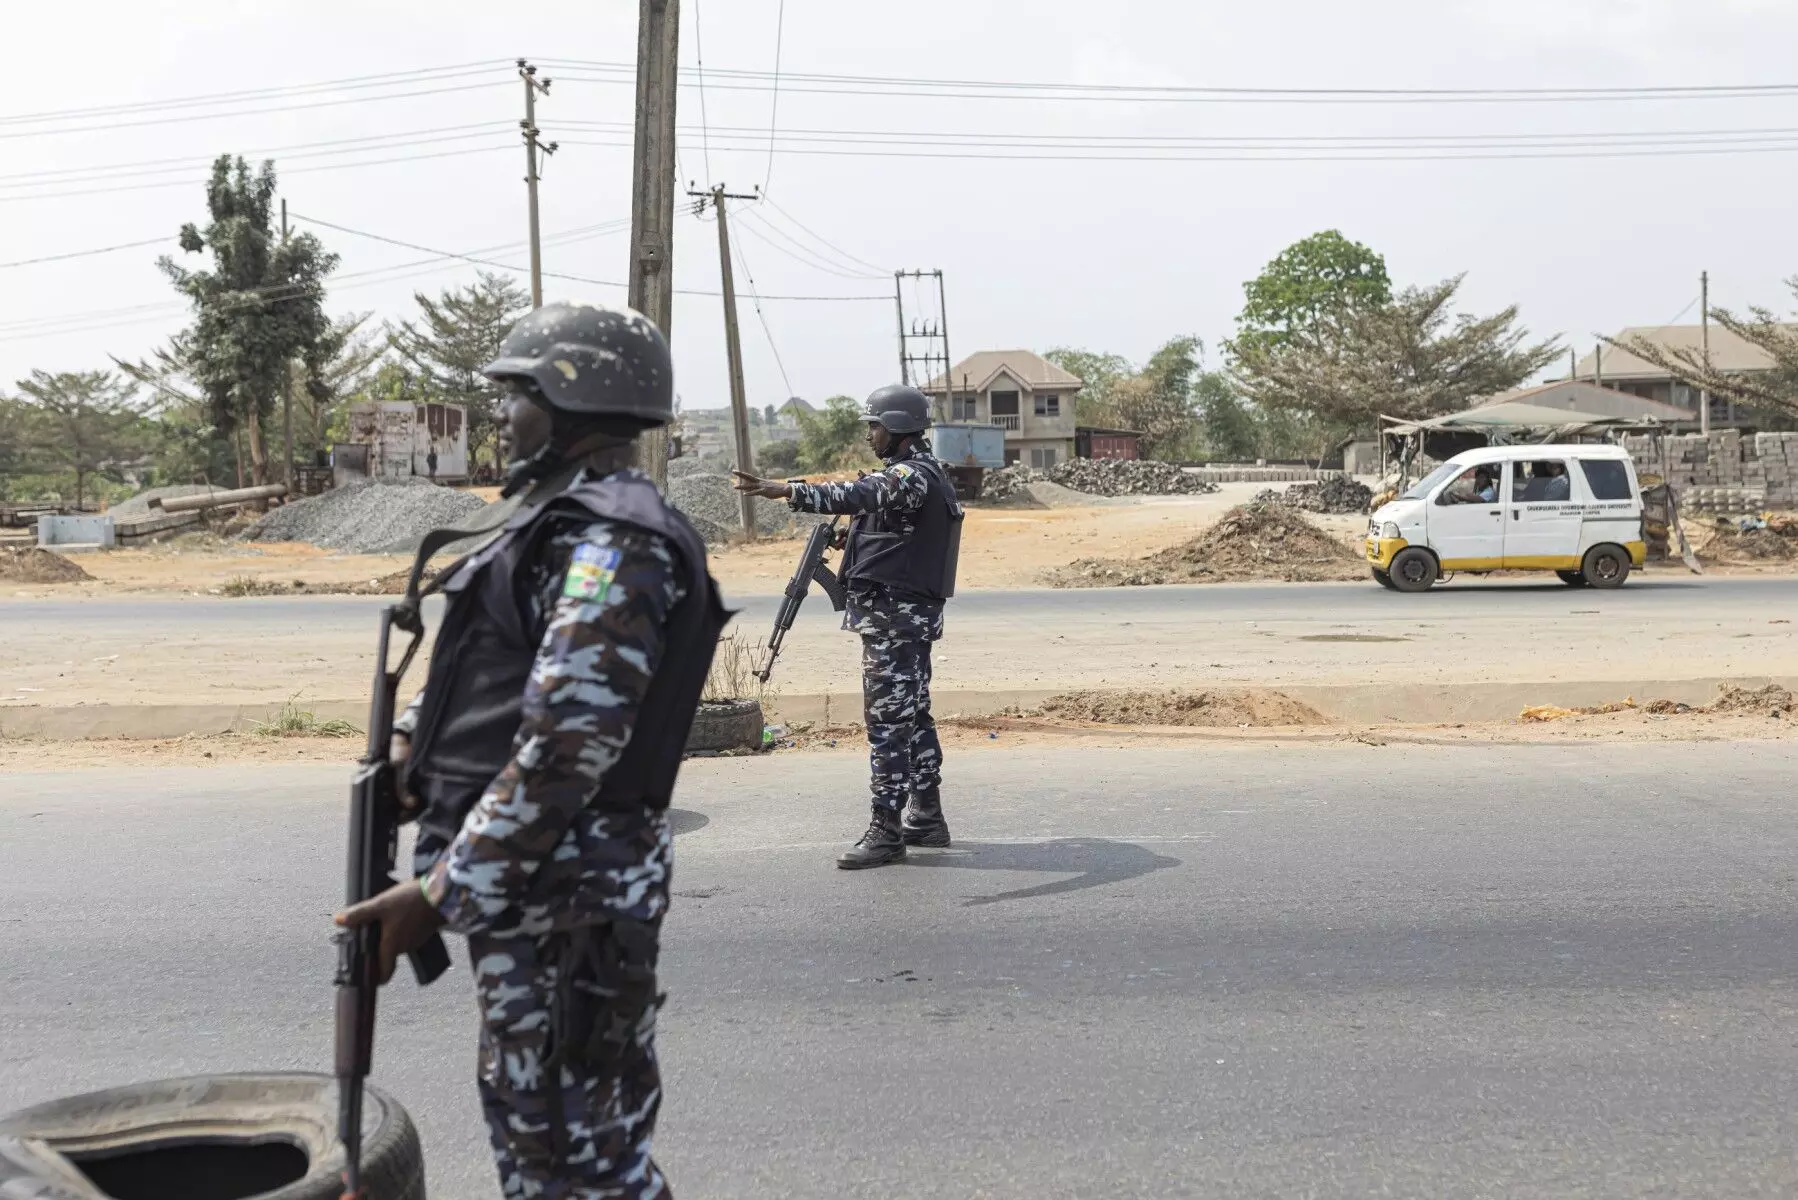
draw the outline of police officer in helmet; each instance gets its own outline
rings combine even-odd
[[[725,613],[707,571],[703,541],[633,464],[639,432],[673,419],[671,364],[665,338],[648,319],[629,310],[557,302],[530,313],[513,328],[486,374],[509,388],[503,407],[509,454],[507,493],[522,500],[497,536],[444,573],[447,603],[425,687],[396,725],[395,758],[404,760],[405,793],[419,806],[415,878],[339,915],[341,925],[381,922],[382,974],[439,926],[467,936],[481,1015],[479,1089],[505,1196],[668,1197],[671,1192],[650,1154],[661,1089],[654,1042],[658,929],[668,903],[672,839],[667,805]]]
[[[895,385],[879,388],[869,398],[866,414],[869,444],[884,465],[853,483],[784,483],[735,472],[738,490],[787,501],[795,511],[853,516],[840,569],[848,591],[846,627],[862,635],[864,712],[871,757],[872,820],[865,835],[837,859],[843,869],[874,867],[904,859],[907,846],[947,847],[951,841],[940,798],[942,754],[930,708],[931,643],[942,636],[944,600],[952,596],[963,513],[944,465],[932,455],[924,434],[931,422],[928,399],[914,387]]]

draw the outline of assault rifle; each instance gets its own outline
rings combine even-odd
[[[825,552],[836,544],[838,525],[834,519],[829,525],[819,524],[812,529],[796,570],[786,586],[769,641],[767,659],[758,677],[763,684],[768,682],[786,634],[791,628],[812,583],[816,582],[828,597],[835,611],[843,612],[847,601],[846,591],[838,575],[827,566],[824,560]]]
[[[393,885],[401,810],[395,768],[390,752],[397,688],[425,633],[419,606],[418,583],[428,551],[416,561],[404,600],[383,610],[379,630],[375,681],[368,725],[368,744],[352,783],[346,897],[350,906],[363,901]],[[380,957],[380,926],[374,924],[338,933],[339,958],[335,982],[335,1067],[339,1096],[339,1137],[345,1151],[344,1197],[361,1200],[361,1162],[364,1085],[371,1068]],[[447,970],[450,961],[442,938],[434,933],[425,945],[408,956],[420,985],[430,984]],[[396,626],[412,637],[396,669],[388,669],[390,634]]]

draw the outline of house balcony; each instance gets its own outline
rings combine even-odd
[[[1007,431],[1016,432],[1020,430],[1020,416],[1014,414],[1010,415],[994,415],[991,419],[991,424]]]

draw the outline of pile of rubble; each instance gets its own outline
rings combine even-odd
[[[742,524],[738,495],[726,474],[690,473],[669,478],[667,492],[670,502],[685,515],[709,544],[722,544],[741,534]],[[752,502],[758,536],[775,536],[810,526],[828,518],[793,512],[785,502],[756,497]]]
[[[1077,459],[1063,461],[1046,470],[1017,465],[986,472],[979,499],[993,504],[1022,499],[1033,483],[1049,482],[1083,494],[1110,497],[1153,495],[1208,494],[1219,490],[1219,485],[1170,463],[1146,460]]]
[[[78,564],[65,557],[46,549],[32,547],[23,549],[0,548],[0,581],[30,584],[47,584],[90,581],[93,577]]]
[[[1526,723],[1542,723],[1583,716],[1598,716],[1637,711],[1655,716],[1732,714],[1737,715],[1764,715],[1770,718],[1786,718],[1793,712],[1794,694],[1780,685],[1770,684],[1752,689],[1726,683],[1719,685],[1717,697],[1708,705],[1693,705],[1667,699],[1639,702],[1632,697],[1602,705],[1573,707],[1546,705],[1533,706],[1522,711],[1519,719]]]
[[[1227,689],[1190,691],[1080,691],[1053,695],[1036,708],[1017,713],[1023,717],[1040,717],[1085,723],[1196,727],[1279,727],[1325,725],[1330,721],[1317,710],[1281,692],[1261,689]]]
[[[470,492],[439,486],[421,478],[401,481],[360,481],[276,508],[248,526],[240,536],[253,542],[300,542],[356,554],[405,553],[415,550],[423,536],[432,530],[465,524],[487,504]]]
[[[1776,513],[1753,517],[1716,518],[1701,537],[1697,552],[1701,560],[1722,564],[1739,563],[1787,562],[1798,558],[1798,516]]]
[[[1366,562],[1347,545],[1287,505],[1256,502],[1232,509],[1200,537],[1139,560],[1082,559],[1049,574],[1046,582],[1059,587],[1091,587],[1262,580],[1297,582],[1339,581],[1365,578]]]
[[[1370,511],[1374,495],[1372,489],[1347,476],[1338,475],[1315,483],[1294,483],[1284,490],[1268,489],[1255,496],[1255,502],[1281,504],[1304,511],[1321,514],[1364,514]]]
[[[1148,460],[1092,459],[1074,458],[1057,464],[1046,472],[1051,481],[1074,490],[1102,496],[1208,494],[1219,490],[1219,485],[1208,481],[1171,463]]]

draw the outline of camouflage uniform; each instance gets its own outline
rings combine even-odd
[[[939,787],[943,755],[930,709],[931,643],[943,636],[943,602],[898,592],[876,583],[850,582],[844,627],[862,636],[864,716],[870,748],[871,789],[875,803],[896,811],[904,807],[908,794]],[[910,533],[906,515],[918,512],[928,495],[927,480],[911,462],[929,452],[908,447],[878,470],[851,483],[793,484],[789,504],[795,511],[845,515],[881,510],[898,514],[903,533]]]
[[[516,587],[521,614],[541,636],[510,761],[486,789],[452,842],[421,830],[413,867],[451,930],[467,935],[482,1019],[479,1088],[507,1200],[561,1196],[647,1198],[672,1194],[650,1155],[661,1092],[654,1040],[656,1002],[650,1002],[604,1071],[561,1057],[550,1018],[559,987],[603,1000],[613,994],[581,950],[595,941],[591,931],[621,918],[642,923],[653,934],[668,905],[672,836],[666,813],[637,804],[612,811],[593,801],[600,782],[630,740],[637,709],[660,663],[667,617],[685,592],[666,540],[634,526],[582,518],[559,520]],[[396,726],[409,734],[420,704],[417,699]],[[462,570],[478,568],[479,553]]]

